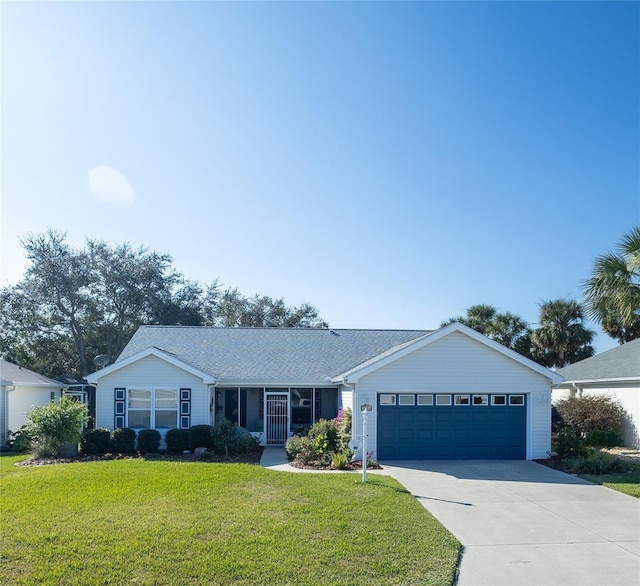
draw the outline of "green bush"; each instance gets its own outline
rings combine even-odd
[[[189,431],[176,428],[168,430],[165,439],[168,451],[172,453],[182,453],[185,451],[189,450]]]
[[[226,456],[244,454],[254,451],[258,448],[259,442],[247,430],[228,420],[223,420],[212,429],[211,434],[213,445],[213,451],[222,454]]]
[[[82,434],[82,426],[85,420],[85,406],[81,403],[63,395],[59,402],[52,402],[47,405],[34,407],[30,413],[26,427],[26,432],[31,438],[31,451],[38,456],[59,456],[63,444],[76,444],[80,441]]]
[[[158,452],[161,440],[161,436],[160,432],[154,429],[143,429],[138,433],[137,440],[137,447],[139,452],[143,454],[152,454]]]
[[[100,428],[84,430],[80,443],[82,453],[89,455],[105,454],[110,451],[111,447],[110,442],[111,433],[108,429]]]
[[[340,410],[335,420],[338,431],[339,440],[338,441],[340,450],[345,452],[349,450],[349,443],[351,439],[352,416],[352,412],[350,408],[344,410]]]
[[[609,448],[619,446],[622,444],[622,436],[620,432],[609,430],[608,431],[602,430],[593,430],[586,434],[585,444],[592,447],[601,448]]]
[[[307,436],[294,435],[288,438],[285,444],[285,451],[287,455],[289,460],[295,460],[305,447],[306,443],[311,442]]]
[[[583,439],[574,432],[572,428],[568,427],[564,427],[558,435],[555,450],[557,454],[560,458],[571,458],[582,457],[586,455],[588,451]]]
[[[585,395],[580,397],[572,397],[560,400],[556,404],[559,415],[563,418],[566,425],[572,427],[576,434],[583,437],[595,430],[600,430],[621,432],[626,414],[622,406],[612,398],[605,395]]]
[[[341,451],[340,438],[340,434],[336,420],[331,420],[321,419],[312,425],[307,436],[315,442],[320,453],[332,452],[333,453]]]
[[[10,439],[8,443],[12,449],[14,453],[20,454],[29,452],[31,442],[31,438],[27,432],[26,425],[23,425],[18,431],[9,433]]]
[[[136,435],[134,430],[130,428],[116,428],[111,433],[111,439],[110,443],[112,453],[121,453],[126,454],[135,452],[135,443]]]
[[[203,447],[209,449],[213,449],[212,430],[212,426],[208,425],[194,425],[189,430],[189,447],[192,451],[199,447]]]

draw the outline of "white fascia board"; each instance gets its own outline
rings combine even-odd
[[[143,358],[153,355],[202,379],[204,384],[216,384],[216,379],[212,375],[193,366],[181,360],[173,355],[155,347],[149,347],[141,351],[91,374],[86,377],[89,384],[98,384],[99,379],[106,375],[111,374]]]
[[[219,388],[229,387],[252,388],[296,388],[305,387],[328,388],[338,388],[337,384],[328,379],[310,380],[274,380],[266,381],[263,379],[218,379],[215,386]]]
[[[456,331],[464,334],[494,350],[510,358],[550,380],[554,384],[558,384],[564,380],[562,376],[504,346],[466,326],[457,322],[454,322],[434,332],[425,335],[402,345],[393,350],[384,353],[332,379],[335,382],[358,382],[359,378],[372,372],[403,357]]]
[[[621,377],[617,378],[606,378],[592,379],[570,380],[563,380],[561,383],[554,385],[554,388],[571,388],[575,386],[593,385],[596,386],[610,385],[632,383],[638,383],[640,386],[640,378],[636,377]]]
[[[62,383],[52,382],[17,382],[5,380],[0,380],[0,386],[15,386],[16,388],[21,387],[31,386],[40,387],[62,389],[66,388],[67,385]]]

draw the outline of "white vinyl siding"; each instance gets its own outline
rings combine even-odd
[[[135,362],[100,378],[96,393],[96,427],[114,428],[114,388],[163,389],[179,389],[184,388],[191,389],[191,425],[211,424],[210,407],[211,395],[207,386],[201,378],[151,354]]]

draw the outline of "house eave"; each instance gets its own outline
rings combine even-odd
[[[640,377],[619,377],[617,378],[608,378],[586,379],[566,380],[554,386],[554,388],[560,389],[580,387],[581,386],[601,386],[615,385],[613,386],[622,385],[627,385],[630,383],[640,385]]]
[[[328,378],[318,379],[295,380],[291,379],[280,379],[266,380],[262,378],[256,378],[254,379],[218,379],[215,386],[219,388],[227,387],[254,388],[293,388],[302,387],[331,388],[340,386]]]

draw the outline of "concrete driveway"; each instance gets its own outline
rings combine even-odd
[[[386,471],[401,483],[446,527],[459,539],[463,546],[457,586],[627,586],[640,583],[640,500],[528,461],[388,461],[381,463]]]

